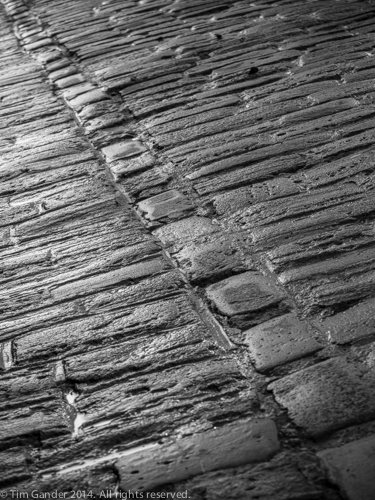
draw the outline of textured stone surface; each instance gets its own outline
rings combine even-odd
[[[259,322],[258,318],[278,315],[287,308],[283,303],[283,295],[268,278],[258,273],[252,272],[247,272],[224,280],[208,287],[206,291],[208,297],[215,305],[222,314],[232,317],[237,317],[241,325],[246,323]]]
[[[304,459],[293,453],[287,454],[280,453],[269,462],[244,466],[238,468],[213,472],[193,478],[193,479],[181,484],[178,490],[182,492],[187,489],[192,500],[215,500],[219,499],[242,500],[321,500],[326,497],[320,487],[310,484],[304,475],[299,469],[299,465]]]
[[[194,240],[200,237],[214,233],[218,231],[219,227],[211,222],[211,220],[203,217],[194,216],[192,217],[185,218],[179,221],[173,222],[155,230],[154,233],[164,244],[169,246],[180,241],[189,241]]]
[[[193,208],[190,202],[183,194],[176,190],[172,190],[138,203],[138,207],[147,219],[152,221],[153,220],[161,219],[165,217],[176,218],[180,217],[185,211],[189,211]]]
[[[276,453],[279,448],[276,426],[272,420],[263,419],[255,421],[240,421],[233,425],[184,438],[172,444],[159,445],[149,450],[131,455],[127,458],[119,460],[116,464],[121,477],[121,486],[124,490],[139,491],[146,491],[151,490],[160,485],[180,481],[205,472],[266,460]]]
[[[36,0],[2,0],[0,7],[0,201],[1,407],[0,465],[7,464],[0,485],[42,491],[92,490],[98,496],[105,487],[113,495],[121,478],[113,464],[156,442],[158,447],[218,431],[231,451],[228,431],[240,422],[273,417],[280,432],[281,450],[261,464],[237,465],[235,452],[227,454],[226,469],[204,472],[161,489],[186,492],[195,500],[239,499],[342,500],[344,496],[320,466],[315,452],[367,437],[373,430],[374,355],[372,314],[375,285],[374,214],[375,209],[373,6],[372,0],[264,1],[258,4],[247,0],[129,2]],[[290,314],[322,329],[319,337],[326,349],[278,367],[271,374],[276,399],[266,391],[267,377],[254,371],[243,331]],[[316,343],[292,329],[293,343],[273,333],[265,352],[261,334],[253,337],[259,363],[277,363],[315,351]],[[215,448],[208,444],[206,457],[215,457]],[[316,442],[306,439],[306,429]]]
[[[375,335],[375,299],[370,299],[359,304],[345,311],[325,320],[322,324],[323,330],[328,333],[330,340],[335,343],[342,344],[353,342]]]
[[[102,151],[108,161],[112,161],[123,158],[136,155],[145,151],[145,147],[137,141],[129,140],[124,142],[115,144],[105,147]]]
[[[329,473],[331,480],[340,487],[343,494],[350,500],[372,500],[375,496],[375,480],[374,476],[375,466],[375,436],[369,436],[369,437],[356,441],[350,443],[340,447],[328,449],[318,453]]]
[[[322,435],[345,426],[367,421],[375,418],[375,401],[373,397],[373,389],[375,381],[375,375],[372,369],[360,363],[348,362],[344,357],[337,357],[300,371],[269,384],[269,389],[273,391],[277,401],[283,406],[287,408],[289,414],[296,424],[306,430],[309,435],[316,436]]]
[[[313,329],[309,327],[307,323],[299,320],[295,315],[291,313],[268,321],[246,331],[246,342],[249,348],[250,357],[254,360],[255,366],[259,371],[265,371],[298,358],[311,354],[323,347],[314,338],[314,333]]]

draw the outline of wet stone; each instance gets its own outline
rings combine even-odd
[[[244,243],[243,239],[234,235],[227,235],[208,238],[209,242],[202,242],[185,245],[179,252],[171,252],[192,283],[196,283],[204,281],[208,281],[212,282],[234,274],[248,270],[252,263],[247,261],[243,251]]]
[[[155,230],[154,233],[164,244],[168,246],[181,241],[191,241],[201,237],[207,235],[217,232],[220,228],[216,225],[212,223],[210,219],[203,217],[193,216],[169,224]]]
[[[46,38],[30,43],[24,45],[25,50],[30,51],[52,44],[52,39],[47,37]]]
[[[136,140],[128,140],[123,142],[118,143],[107,146],[102,149],[102,153],[104,154],[107,161],[111,162],[116,160],[133,156],[137,155],[146,151],[146,147],[140,142]]]
[[[63,285],[53,290],[52,295],[56,301],[60,301],[82,295],[87,295],[96,291],[105,289],[111,286],[119,285],[127,282],[130,283],[136,279],[144,278],[150,275],[156,274],[160,272],[166,267],[165,262],[160,259],[154,259],[124,267],[118,270],[105,273]]]
[[[121,178],[125,177],[134,173],[143,171],[153,167],[155,164],[155,157],[148,152],[146,152],[135,158],[128,159],[122,159],[111,162],[109,165],[110,170],[114,177],[115,181],[119,181]]]
[[[318,485],[312,485],[301,471],[301,463],[304,459],[294,453],[287,454],[280,451],[272,460],[257,464],[250,464],[235,468],[211,472],[191,479],[179,485],[179,491],[188,490],[188,494],[192,500],[246,500],[324,500],[329,500],[323,494]],[[198,492],[204,492],[204,497],[200,496]]]
[[[157,445],[122,458],[116,462],[116,467],[119,472],[121,488],[125,490],[138,491],[148,491],[163,484],[180,481],[210,471],[238,466],[243,464],[261,462],[268,459],[278,451],[279,445],[276,426],[272,420],[268,419],[240,421],[235,423],[183,438],[174,443]]]
[[[222,314],[233,318],[233,322],[240,328],[253,325],[279,315],[288,311],[288,307],[284,301],[284,296],[267,277],[255,272],[250,271],[239,275],[231,277],[210,286],[206,289],[208,297]]]
[[[273,391],[277,402],[287,409],[290,417],[311,436],[320,436],[348,426],[368,421],[375,418],[375,402],[374,395],[375,373],[361,363],[355,362],[350,363],[344,357],[337,357],[320,363],[316,365],[297,372],[274,382],[269,385],[269,389]]]
[[[47,49],[45,50],[47,51],[40,52],[36,54],[35,55],[36,60],[40,62],[42,64],[46,64],[59,59],[61,58],[61,51],[56,48],[51,49],[51,48]]]
[[[108,96],[105,93],[98,89],[94,89],[84,93],[72,99],[67,101],[70,107],[71,107],[76,111],[80,111],[85,105],[100,101],[107,100]]]
[[[96,118],[92,120],[85,122],[85,129],[87,133],[93,132],[110,127],[112,127],[120,124],[124,121],[124,117],[119,113],[109,113]]]
[[[72,74],[72,75],[64,77],[62,77],[58,79],[54,82],[57,87],[62,89],[65,88],[85,82],[85,78],[83,75],[79,74]]]
[[[10,341],[5,341],[7,342],[0,343],[0,369],[2,370],[6,370],[10,369],[13,365],[13,361],[12,342]]]
[[[329,338],[333,343],[342,344],[357,341],[364,338],[369,337],[375,334],[375,299],[371,299],[361,303],[325,320],[322,324],[323,330],[328,333]]]
[[[246,342],[249,348],[250,356],[254,361],[256,369],[260,371],[266,371],[277,366],[313,353],[319,350],[323,347],[314,338],[314,333],[307,323],[300,320],[296,317],[294,312],[280,317],[275,318],[254,327],[246,331]]]
[[[52,72],[66,67],[70,66],[71,63],[69,59],[65,58],[61,58],[46,65],[46,69],[48,72]]]
[[[74,66],[68,66],[68,67],[58,70],[51,72],[48,76],[48,77],[52,82],[56,82],[61,79],[64,78],[68,77],[77,73],[77,71]]]
[[[338,485],[343,495],[350,500],[373,500],[375,497],[375,482],[374,478],[375,468],[375,435],[358,440],[337,448],[332,448],[319,452],[318,455],[327,469],[332,482]]]
[[[66,90],[63,91],[63,95],[65,99],[70,100],[76,97],[81,94],[83,94],[95,88],[92,84],[88,82],[84,82],[84,83],[77,85],[71,87]]]
[[[171,190],[145,200],[139,203],[138,206],[139,210],[144,214],[144,217],[151,221],[166,218],[166,217],[175,218],[182,216],[184,212],[191,210],[193,207],[189,200],[180,192],[176,190]]]

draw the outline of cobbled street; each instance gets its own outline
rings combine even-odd
[[[189,498],[193,500],[375,500],[375,0],[0,0],[0,488],[0,498]]]

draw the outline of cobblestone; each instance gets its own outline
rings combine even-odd
[[[269,320],[246,331],[246,342],[249,347],[250,355],[255,363],[255,367],[260,371],[266,371],[277,366],[310,354],[320,350],[323,346],[314,339],[314,333],[313,329],[309,327],[307,323],[301,321],[292,313]]]
[[[318,454],[327,468],[333,482],[339,486],[345,496],[350,500],[372,500],[375,495],[374,471],[375,467],[375,436],[368,437],[337,448],[326,449]]]
[[[114,1],[0,0],[0,150],[1,272],[0,391],[2,398],[0,448],[1,488],[63,492],[91,490],[98,497],[105,488],[112,497],[123,488],[146,488],[161,492],[183,492],[194,500],[240,499],[247,500],[339,500],[372,494],[372,467],[374,360],[374,124],[373,2],[369,0],[266,1],[257,4],[246,0],[129,2]],[[135,460],[145,473],[134,472]]]
[[[375,414],[375,402],[372,396],[372,389],[375,378],[373,371],[361,363],[350,363],[345,358],[337,357],[323,362],[290,375],[270,384],[269,389],[273,391],[278,402],[288,409],[288,413],[297,425],[305,429],[309,435],[316,436],[322,435],[345,426],[367,421],[373,419]]]
[[[150,450],[133,454],[128,458],[120,460],[116,465],[121,476],[121,486],[124,490],[137,491],[149,491],[162,484],[178,482],[201,473],[250,463],[263,461],[275,454],[279,448],[276,428],[272,420],[264,419],[263,420],[243,422],[239,421],[236,425],[228,426],[224,429],[211,430],[189,437],[185,437],[173,444],[157,445]]]
[[[207,296],[215,305],[222,314],[233,317],[235,322],[241,326],[248,324],[260,322],[262,317],[263,321],[271,316],[276,316],[287,310],[287,306],[283,304],[283,294],[273,285],[269,279],[259,273],[247,272],[227,279],[210,286],[207,289]]]

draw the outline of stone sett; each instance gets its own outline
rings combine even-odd
[[[107,95],[99,89],[94,88],[94,89],[87,92],[83,93],[72,99],[67,101],[70,107],[72,107],[75,111],[79,111],[86,105],[96,102],[105,100],[109,99]]]
[[[261,462],[273,456],[279,449],[279,444],[276,425],[271,419],[264,419],[239,421],[233,424],[183,438],[172,444],[157,445],[153,447],[127,456],[117,461],[116,466],[120,473],[122,490],[147,491],[164,484],[180,481],[205,472],[239,466],[244,464]]]
[[[374,396],[375,378],[375,372],[359,362],[349,362],[343,357],[336,357],[289,375],[272,383],[268,386],[273,392],[278,403],[287,409],[290,417],[311,436],[320,436],[348,426],[368,421],[375,418],[375,400]]]
[[[144,145],[136,140],[128,140],[107,146],[102,149],[102,152],[105,156],[107,161],[111,162],[117,160],[137,155],[147,150]]]
[[[74,74],[72,75],[60,78],[54,82],[57,87],[61,89],[65,88],[85,82],[85,78],[83,75],[79,74]]]
[[[371,299],[361,303],[338,314],[325,320],[322,324],[322,328],[328,335],[330,340],[335,343],[340,344],[350,343],[375,334],[375,299]]]
[[[210,241],[189,244],[185,245],[182,249],[173,255],[183,269],[187,274],[192,283],[205,281],[212,282],[224,277],[233,274],[249,270],[246,260],[241,251],[243,242],[240,238],[236,238],[235,235],[226,235],[207,238]]]
[[[240,327],[252,326],[254,324],[267,320],[271,317],[279,315],[288,311],[287,305],[283,302],[284,296],[266,276],[256,272],[250,271],[231,277],[209,286],[206,290],[207,296],[222,314],[234,318],[234,322]]]
[[[270,320],[254,327],[246,331],[246,342],[249,348],[250,356],[254,361],[256,369],[262,372],[273,368],[277,366],[313,353],[324,347],[316,341],[314,337],[314,332],[308,324],[298,319],[294,313],[290,313]]]
[[[180,192],[174,189],[142,201],[138,204],[138,208],[144,213],[145,218],[152,220],[162,219],[166,217],[177,218],[181,216],[185,212],[192,209],[193,207],[189,200]]]
[[[217,232],[220,228],[219,226],[212,223],[210,219],[203,217],[193,216],[177,221],[173,222],[155,230],[154,233],[164,244],[169,246],[181,241],[191,241],[203,236]]]
[[[375,434],[365,438],[352,442],[340,447],[328,449],[317,453],[324,465],[328,470],[330,480],[337,485],[348,500],[375,500]]]

